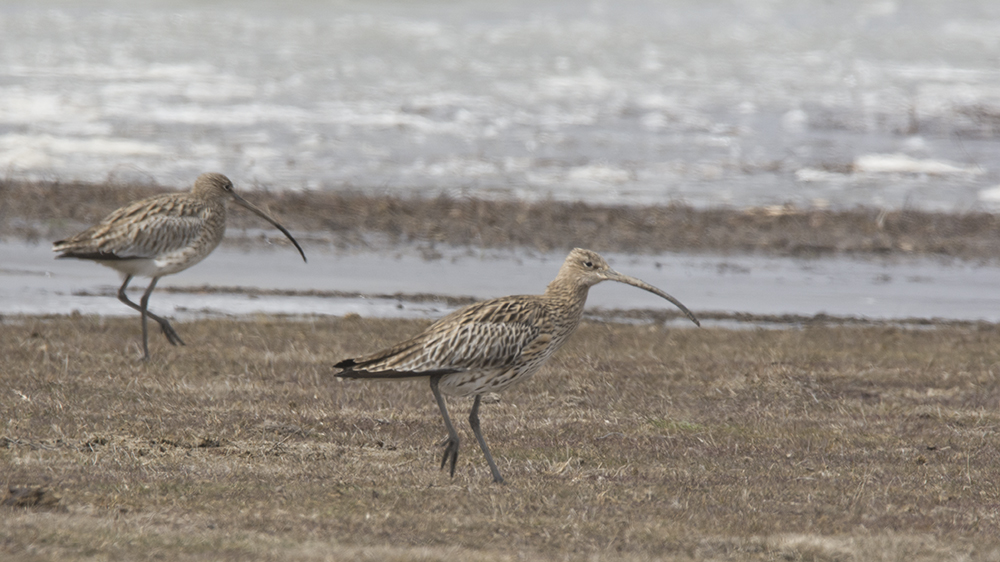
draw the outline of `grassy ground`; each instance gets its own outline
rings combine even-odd
[[[785,330],[666,329],[660,326],[587,323],[535,379],[515,387],[482,408],[483,429],[509,485],[495,485],[465,422],[470,400],[450,400],[463,440],[456,477],[437,470],[444,428],[425,382],[339,382],[330,375],[333,361],[403,338],[425,325],[417,321],[322,318],[293,321],[269,317],[176,324],[188,347],[172,348],[155,333],[152,362],[139,363],[138,319],[6,317],[0,324],[0,483],[14,489],[0,509],[0,558],[7,560],[876,560],[1000,560],[1000,327],[972,325],[913,330],[884,327],[814,327]]]

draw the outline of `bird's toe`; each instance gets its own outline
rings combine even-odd
[[[450,461],[450,474],[453,478],[455,472],[459,448],[459,440],[449,438],[446,442],[441,464],[442,471]]]

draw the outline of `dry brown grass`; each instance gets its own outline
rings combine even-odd
[[[248,199],[269,209],[284,225],[298,232],[302,241],[331,243],[341,247],[364,247],[415,243],[427,247],[436,244],[498,248],[521,247],[543,251],[567,250],[582,243],[595,250],[635,253],[687,252],[760,253],[797,256],[844,254],[861,255],[932,255],[995,261],[1000,259],[1000,215],[978,212],[959,214],[908,210],[885,212],[875,209],[831,210],[783,208],[743,210],[723,209],[698,210],[681,204],[635,208],[558,202],[488,201],[465,198],[413,198],[345,192],[273,193],[262,191],[245,193]],[[163,186],[45,182],[34,183],[0,180],[0,235],[35,240],[56,240],[94,223],[109,212],[131,200],[165,191]],[[230,218],[234,233],[241,228],[263,228],[262,221],[246,212],[237,212]]]
[[[535,379],[515,387],[482,409],[484,431],[509,485],[495,485],[465,423],[469,401],[450,401],[464,439],[455,479],[437,469],[444,429],[426,383],[338,382],[330,376],[333,361],[403,338],[426,324],[414,321],[319,318],[298,321],[263,317],[239,321],[198,321],[176,325],[190,346],[172,349],[158,336],[152,340],[154,359],[140,364],[137,319],[6,317],[0,325],[0,485],[35,490],[38,499],[0,508],[0,558],[7,560],[860,560],[1000,560],[1000,383],[1000,330],[994,326],[909,330],[881,327],[813,327],[801,330],[668,330],[660,326],[587,323]]]

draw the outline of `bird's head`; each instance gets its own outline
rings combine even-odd
[[[568,255],[560,269],[558,277],[570,282],[576,286],[588,288],[600,282],[611,279],[608,274],[617,274],[610,267],[604,258],[595,252],[575,247]]]
[[[603,257],[595,252],[584,249],[576,248],[571,251],[564,262],[553,284],[565,286],[569,285],[585,290],[603,281],[614,281],[634,286],[657,295],[667,300],[676,306],[690,319],[696,324],[701,325],[695,315],[676,299],[663,291],[639,279],[618,272],[611,268]]]
[[[223,200],[227,197],[231,197],[236,203],[264,219],[280,230],[294,245],[305,262],[306,257],[301,247],[291,234],[271,216],[237,194],[231,180],[223,174],[212,172],[201,174],[196,180],[192,192],[197,197],[214,200]]]
[[[192,193],[197,196],[212,199],[217,199],[229,196],[240,198],[235,194],[234,186],[231,180],[223,174],[211,172],[201,174],[195,181]]]

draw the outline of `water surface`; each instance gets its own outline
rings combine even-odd
[[[0,4],[0,169],[16,177],[136,180],[186,187],[202,171],[222,171],[241,183],[284,189],[356,189],[430,194],[465,193],[481,197],[548,198],[641,205],[677,201],[698,205],[763,205],[915,207],[953,212],[1000,205],[1000,3],[989,1],[746,0],[725,2],[635,0],[391,1],[387,0],[258,2],[163,0],[10,0]]]
[[[194,268],[161,279],[149,305],[159,313],[184,316],[239,315],[258,313],[336,315],[355,313],[363,316],[437,318],[454,309],[445,302],[428,299],[424,296],[485,298],[543,292],[565,258],[562,253],[536,254],[521,250],[475,251],[441,248],[438,259],[423,259],[416,250],[391,253],[340,253],[307,247],[308,265],[287,248],[247,251],[223,246]],[[613,268],[646,281],[672,294],[697,314],[723,313],[728,324],[737,314],[812,317],[817,315],[886,321],[921,319],[1000,322],[1000,267],[931,259],[856,260],[845,258],[814,260],[744,256],[678,255],[638,256],[607,254]],[[133,311],[117,301],[115,294],[121,282],[113,270],[83,260],[55,260],[47,245],[0,243],[0,255],[6,256],[0,270],[0,314],[68,314],[135,315]],[[672,310],[672,305],[647,292],[608,281],[591,288],[588,310]],[[171,287],[193,289],[202,287],[283,290],[287,295],[253,295],[238,290],[206,293],[162,291]],[[132,299],[137,301],[147,280],[136,280]],[[350,293],[350,297],[309,294],[316,291]],[[686,321],[679,320],[672,324],[686,326]]]

